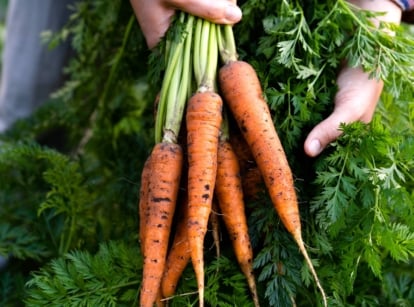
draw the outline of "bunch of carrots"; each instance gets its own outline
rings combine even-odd
[[[139,211],[140,222],[139,237],[144,260],[140,299],[140,307],[163,306],[166,299],[174,295],[180,276],[191,261],[196,276],[199,298],[199,306],[204,306],[204,240],[209,223],[217,223],[218,210],[233,244],[233,249],[241,270],[246,277],[255,306],[259,306],[259,302],[253,270],[253,253],[249,237],[244,202],[247,197],[253,197],[250,186],[257,191],[263,181],[278,214],[286,229],[291,233],[306,261],[322,294],[324,305],[327,305],[326,296],[307,253],[302,237],[298,204],[291,171],[277,133],[256,72],[251,65],[238,59],[233,33],[231,26],[220,26],[185,13],[180,13],[179,21],[183,26],[183,30],[167,43],[165,55],[167,63],[156,111],[155,144],[144,166],[141,176]],[[233,134],[230,117],[236,122],[238,134]],[[177,221],[174,231],[171,226]]]

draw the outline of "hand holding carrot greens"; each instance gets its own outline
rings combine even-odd
[[[369,74],[364,72],[361,67],[351,67],[345,64],[339,73],[337,80],[338,90],[334,103],[334,109],[331,115],[315,127],[309,134],[305,142],[304,147],[306,154],[313,157],[319,155],[324,148],[330,143],[336,140],[342,134],[338,127],[343,123],[351,123],[357,121],[370,122],[375,111],[383,86],[383,81],[369,78]],[[398,24],[401,19],[401,9],[391,1],[387,0],[374,1],[358,0],[349,0],[349,2],[365,10],[369,10],[375,12],[386,12],[386,14],[378,17],[372,21],[377,24],[381,21],[391,22]]]
[[[336,140],[341,134],[339,127],[341,123],[350,123],[361,120],[365,122],[370,121],[377,105],[378,98],[382,91],[382,82],[372,80],[360,69],[355,69],[345,66],[339,74],[338,81],[339,91],[334,103],[335,107],[332,114],[313,129],[308,136],[304,144],[304,149],[306,154],[313,157],[319,155],[328,144]],[[235,24],[241,19],[241,13],[234,1],[226,0],[209,1],[203,0],[195,0],[183,2],[170,0],[131,0],[137,17],[150,48],[154,48],[168,28],[176,8],[219,24]],[[401,9],[393,1],[387,0],[372,1],[362,0],[349,0],[350,3],[365,10],[386,12],[385,16],[380,16],[377,20],[399,23],[401,19]]]

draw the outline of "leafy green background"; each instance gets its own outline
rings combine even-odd
[[[295,182],[300,202],[304,239],[329,299],[330,306],[414,306],[414,102],[414,42],[411,28],[407,25],[395,28],[396,36],[390,37],[370,26],[367,20],[370,14],[351,10],[343,0],[266,1],[262,0],[240,1],[244,14],[243,21],[234,27],[240,57],[252,63],[257,70],[295,177]],[[137,304],[142,262],[137,239],[138,222],[137,205],[142,166],[153,144],[153,101],[159,88],[163,66],[159,53],[148,51],[128,1],[89,0],[78,2],[72,9],[72,18],[63,30],[48,36],[51,46],[70,39],[75,54],[66,68],[67,83],[30,118],[18,122],[0,138],[0,254],[11,255],[9,265],[0,274],[0,306],[132,306]],[[266,194],[247,204],[250,232],[255,254],[254,264],[262,306],[292,306],[293,299],[297,306],[320,306],[320,295],[294,242],[281,224]],[[374,76],[385,80],[385,88],[373,122],[368,125],[357,123],[342,127],[344,134],[317,159],[310,159],[303,153],[302,144],[309,130],[330,112],[336,89],[334,81],[343,58],[353,65],[361,65]],[[223,230],[221,258],[216,259],[210,235],[206,237],[206,301],[209,306],[252,306],[248,289]],[[171,306],[191,306],[197,303],[196,285],[190,265],[182,278],[176,297],[169,301]]]

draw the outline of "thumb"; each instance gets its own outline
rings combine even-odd
[[[179,0],[168,0],[169,4],[173,7],[187,12],[190,14],[203,18],[210,21],[214,23],[223,24],[232,24],[236,23],[240,21],[242,17],[242,12],[240,8],[236,5],[236,1],[228,0],[189,0],[185,1]]]
[[[304,144],[304,149],[306,154],[311,157],[314,157],[320,154],[324,150],[327,145],[337,139],[342,133],[339,129],[340,123],[347,123],[351,120],[345,110],[343,110],[340,112],[336,109],[329,117],[324,120],[314,127],[307,137]]]
[[[305,153],[310,157],[314,157],[320,154],[325,147],[340,136],[342,132],[339,129],[340,124],[345,123],[346,124],[360,120],[364,122],[369,122],[373,115],[377,103],[382,92],[383,82],[374,79],[370,79],[368,75],[360,67],[354,68],[346,66],[340,73],[337,81],[339,89],[335,97],[335,104],[333,113],[327,118],[314,127],[305,141],[304,146]]]

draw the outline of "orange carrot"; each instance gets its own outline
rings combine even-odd
[[[262,190],[262,185],[263,181],[262,176],[254,158],[248,145],[242,135],[238,128],[237,131],[233,131],[230,135],[229,140],[234,151],[238,159],[240,167],[240,172],[242,181],[243,193],[245,200],[257,199],[258,195]]]
[[[165,303],[164,298],[161,291],[161,288],[159,288],[157,292],[157,294],[155,304],[156,307],[165,307],[166,304]]]
[[[181,147],[177,144],[163,142],[155,145],[151,154],[151,173],[148,185],[148,208],[145,213],[144,238],[143,244],[145,252],[143,255],[144,259],[143,268],[143,277],[141,286],[140,307],[153,307],[153,305],[159,298],[161,279],[164,271],[169,239],[170,230],[172,222],[176,204],[183,161],[183,155]]]
[[[161,285],[162,293],[165,298],[171,297],[175,292],[180,278],[190,260],[190,250],[187,237],[188,204],[188,200],[187,197],[183,197],[179,208],[181,213],[177,221],[177,226],[172,245],[168,255],[164,272]]]
[[[148,188],[152,169],[151,168],[151,155],[149,155],[144,165],[141,175],[140,195],[138,209],[139,207],[139,221],[140,219],[139,228],[139,240],[141,247],[141,253],[145,253],[143,244],[145,239],[145,217],[147,213],[148,207]]]
[[[188,200],[189,204],[188,235],[189,244],[191,251],[191,258],[197,281],[199,296],[199,307],[203,306],[204,302],[204,268],[203,245],[210,215],[215,184],[217,165],[217,157],[218,139],[221,122],[222,99],[219,95],[211,91],[202,92],[198,91],[189,99],[186,113],[187,135],[188,169]]]
[[[225,140],[219,142],[218,157],[218,165],[215,192],[222,215],[223,220],[232,242],[234,251],[242,271],[246,277],[253,299],[255,306],[259,306],[259,303],[253,269],[253,253],[248,232],[248,227],[245,213],[245,209],[238,161],[230,143]]]
[[[242,184],[243,192],[245,200],[249,200],[258,199],[258,198],[260,194],[263,190],[262,185],[263,181],[261,173],[259,169],[256,165],[252,165],[252,166],[246,169],[241,173],[242,179]]]
[[[251,150],[261,172],[273,204],[284,226],[290,232],[297,243],[315,279],[316,283],[322,294],[325,307],[327,305],[326,296],[308,255],[302,237],[299,210],[292,173],[283,148],[274,126],[268,106],[264,98],[260,82],[254,69],[249,63],[237,60],[229,61],[219,69],[219,83],[223,96],[238,124]]]
[[[255,164],[254,158],[249,147],[239,129],[233,126],[228,127],[232,130],[228,133],[230,134],[229,140],[234,151],[235,152],[239,162],[240,170],[242,172],[243,172],[253,164]],[[230,122],[229,120],[229,124],[230,126]]]

